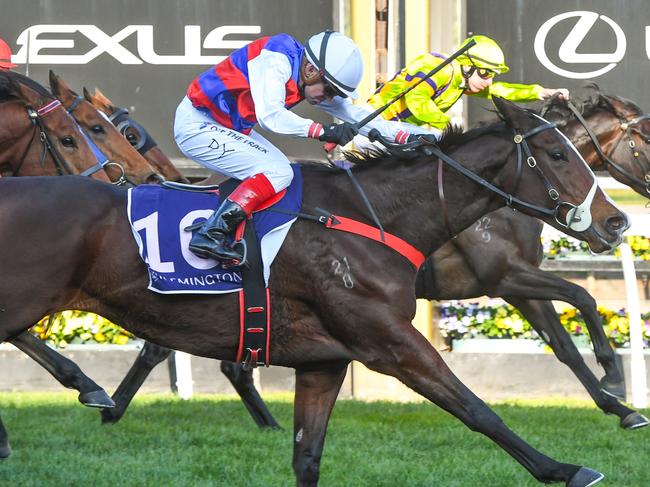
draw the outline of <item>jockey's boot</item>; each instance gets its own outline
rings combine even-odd
[[[275,194],[273,187],[264,174],[260,173],[242,182],[224,201],[211,217],[206,220],[198,231],[194,233],[190,241],[189,249],[200,257],[228,261],[240,265],[244,264],[244,256],[241,251],[234,249],[228,242],[228,236],[257,208],[266,200]]]

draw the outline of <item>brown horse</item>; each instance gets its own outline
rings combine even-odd
[[[0,173],[2,177],[17,176],[71,174],[79,174],[97,169],[91,177],[99,180],[109,182],[107,175],[97,164],[95,157],[79,128],[54,97],[43,91],[37,91],[17,81],[13,73],[6,71],[0,71]]]
[[[52,92],[62,103],[65,108],[74,118],[88,136],[108,158],[109,162],[106,166],[106,171],[114,182],[128,182],[132,185],[147,183],[158,183],[164,179],[131,145],[120,133],[111,122],[88,101],[69,88],[68,84],[60,77],[50,70],[49,79]]]
[[[92,95],[85,87],[83,91],[85,99],[91,103],[94,107],[104,113],[133,147],[168,181],[191,183],[180,172],[158,146],[153,138],[142,125],[132,119],[127,109],[117,106],[98,89],[96,87]]]
[[[453,375],[430,344],[410,325],[415,309],[415,268],[402,256],[387,247],[360,237],[317,227],[312,221],[296,221],[275,261],[270,283],[272,307],[271,364],[296,368],[294,468],[298,485],[316,485],[327,423],[349,361],[356,360],[375,370],[395,377],[500,445],[541,482],[565,482],[569,487],[591,486],[603,477],[595,471],[575,465],[560,463],[538,452],[509,430],[500,419]],[[0,203],[12,220],[0,218],[0,230],[11,226],[12,232],[0,231],[0,273],[13,278],[0,283],[4,311],[0,316],[0,339],[17,335],[42,316],[62,309],[80,309],[99,313],[144,338],[197,355],[233,361],[239,336],[237,296],[162,296],[146,290],[148,280],[124,212],[127,197],[123,190],[86,180],[74,181],[70,178],[27,178],[0,181]],[[588,243],[595,252],[607,251],[620,242],[628,221],[595,184],[595,178],[577,152],[550,124],[510,103],[497,99],[493,100],[506,122],[445,139],[441,145],[475,174],[447,173],[447,202],[454,232],[459,232],[486,213],[504,205],[506,201]],[[399,236],[427,256],[448,239],[433,190],[435,186],[435,157],[410,151],[409,155],[370,155],[352,170],[365,189],[386,232]],[[304,208],[325,207],[334,214],[364,220],[366,211],[351,187],[344,171],[303,168]],[[331,262],[344,257],[351,263],[353,287],[346,286],[332,270]],[[530,157],[513,196],[502,192],[498,187],[511,188],[522,162],[512,140],[516,132],[515,140]],[[44,196],[25,205],[32,191]],[[450,158],[444,164],[456,165]]]

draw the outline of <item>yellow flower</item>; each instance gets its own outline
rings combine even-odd
[[[120,345],[124,345],[129,342],[129,337],[125,336],[127,335],[120,334],[116,336],[113,341],[116,344]]]
[[[105,342],[106,340],[106,336],[101,332],[96,332],[93,339],[99,343]]]

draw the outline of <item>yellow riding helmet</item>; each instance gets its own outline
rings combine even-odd
[[[475,66],[481,68],[489,69],[499,74],[503,74],[509,71],[509,67],[505,64],[505,58],[503,52],[497,43],[489,37],[481,35],[474,35],[469,37],[461,44],[461,48],[473,39],[477,43],[463,54],[457,58],[459,63],[466,66]]]

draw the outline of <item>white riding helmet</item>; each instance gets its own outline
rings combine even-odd
[[[309,62],[321,71],[323,78],[337,89],[343,97],[349,96],[353,99],[358,98],[357,88],[361,80],[363,72],[363,63],[359,49],[353,40],[337,32],[325,31],[311,37],[306,46],[306,55]]]

